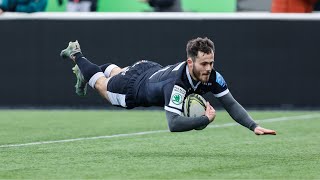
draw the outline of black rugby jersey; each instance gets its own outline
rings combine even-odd
[[[190,94],[195,93],[202,95],[208,92],[212,92],[215,97],[221,97],[229,92],[227,85],[223,77],[217,71],[213,70],[212,71],[208,82],[206,83],[197,82],[195,85],[193,82],[187,67],[187,62],[182,62],[174,65],[170,65],[162,68],[154,69],[150,69],[150,71],[146,71],[143,75],[140,75],[135,84],[136,92],[135,100],[136,102],[136,106],[162,106],[165,110],[181,115],[183,111],[183,102],[186,97]]]

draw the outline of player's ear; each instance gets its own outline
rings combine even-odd
[[[191,67],[193,66],[193,62],[191,58],[188,58],[187,61],[188,66]]]

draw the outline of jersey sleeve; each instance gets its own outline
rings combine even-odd
[[[214,83],[214,87],[212,91],[213,95],[218,98],[223,96],[227,94],[229,92],[226,81],[225,81],[223,77],[220,73],[216,72],[216,78]]]
[[[170,84],[167,84],[164,88],[165,105],[164,109],[167,111],[175,113],[179,115],[182,115],[183,109],[183,102],[185,98],[186,92],[186,90],[180,86],[175,84],[174,85]]]

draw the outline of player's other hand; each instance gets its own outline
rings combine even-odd
[[[209,102],[208,103],[207,101],[206,106],[205,117],[206,115],[211,123],[214,119],[215,119],[216,115],[215,109],[211,106]]]
[[[263,128],[259,126],[258,126],[254,129],[254,133],[257,135],[276,135],[276,131],[268,129]]]

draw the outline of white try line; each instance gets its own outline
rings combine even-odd
[[[18,147],[27,146],[37,145],[48,144],[58,143],[71,142],[88,140],[105,139],[115,138],[120,137],[127,137],[140,135],[153,134],[166,132],[170,132],[167,130],[158,130],[156,131],[150,131],[133,133],[123,134],[119,134],[103,136],[90,137],[78,138],[61,140],[47,141],[35,142],[20,144],[14,144],[0,145],[0,148]],[[296,116],[282,117],[259,120],[256,120],[257,123],[262,122],[275,122],[279,121],[298,120],[308,120],[320,117],[320,114],[312,114],[308,115],[302,115]],[[236,126],[240,124],[236,123],[225,123],[227,124],[215,125],[210,125],[206,128],[219,128],[223,127]]]

